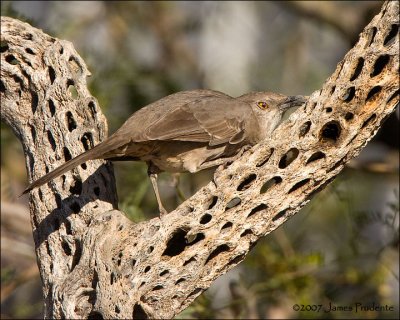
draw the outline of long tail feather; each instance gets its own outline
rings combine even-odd
[[[102,155],[116,148],[118,146],[114,143],[113,139],[110,138],[91,149],[87,151],[68,161],[49,173],[31,183],[24,191],[21,195],[28,193],[33,189],[41,186],[68,171],[89,160],[100,159],[102,158]]]

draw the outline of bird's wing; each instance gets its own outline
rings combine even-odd
[[[207,97],[189,102],[173,110],[169,113],[162,116],[148,127],[143,133],[143,137],[149,140],[171,140],[201,142],[206,142],[212,146],[227,143],[235,144],[241,142],[246,138],[244,130],[244,123],[249,118],[254,117],[251,107],[247,104],[236,100],[232,98],[220,97]]]

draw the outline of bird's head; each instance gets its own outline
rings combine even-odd
[[[285,112],[291,108],[302,106],[307,101],[307,97],[303,96],[286,96],[281,94],[269,92],[251,92],[236,98],[251,105],[251,107],[259,122],[260,127],[263,136],[270,135],[276,127],[280,124]]]

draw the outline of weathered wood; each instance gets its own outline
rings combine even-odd
[[[243,260],[254,243],[261,237],[273,231],[304,206],[314,194],[326,186],[375,134],[384,120],[399,104],[399,66],[398,1],[389,1],[360,35],[359,41],[346,55],[320,90],[312,94],[308,103],[276,130],[271,138],[256,146],[224,170],[217,170],[213,180],[167,216],[136,224],[128,220],[116,207],[116,191],[111,167],[103,161],[93,161],[32,192],[30,198],[31,218],[45,300],[45,317],[50,318],[81,318],[101,316],[105,318],[171,318],[185,308],[217,278]],[[20,139],[24,147],[29,179],[37,178],[87,147],[104,139],[107,129],[106,122],[95,100],[86,89],[87,67],[69,42],[52,38],[41,31],[17,20],[1,17],[1,115]],[[71,84],[77,91],[77,97],[71,96],[68,88]]]

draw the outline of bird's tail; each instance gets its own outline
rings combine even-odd
[[[119,145],[114,142],[112,137],[97,145],[91,149],[83,153],[68,161],[49,173],[31,183],[23,192],[22,195],[28,193],[34,188],[39,187],[57,177],[68,171],[89,160],[101,159],[104,154],[113,150]]]

